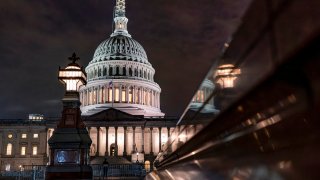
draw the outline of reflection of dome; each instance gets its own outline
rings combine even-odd
[[[145,51],[141,45],[136,41],[130,37],[122,35],[115,35],[117,36],[113,36],[106,40],[101,43],[100,44],[97,48],[94,54],[93,59],[89,64],[102,61],[117,60],[126,60],[140,62],[146,64],[150,64],[147,59],[147,56]]]
[[[80,98],[82,103],[81,110],[83,115],[91,115],[109,108],[114,108],[133,115],[156,116],[164,116],[160,109],[160,97],[161,89],[154,79],[155,70],[148,61],[146,53],[143,47],[131,37],[127,30],[127,24],[128,20],[125,16],[125,7],[120,2],[115,9],[115,16],[114,21],[115,25],[115,29],[110,38],[100,43],[95,52],[92,60],[86,68],[88,84],[80,89]]]
[[[210,96],[213,92],[215,87],[212,81],[208,79],[205,79],[202,83],[196,94],[194,96],[191,103],[189,105],[189,109],[196,111],[202,107],[205,101],[207,101]],[[201,112],[204,113],[218,113],[219,111],[215,109],[213,97],[209,100],[209,101],[203,108]]]

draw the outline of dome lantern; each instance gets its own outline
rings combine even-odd
[[[125,0],[117,0],[116,3],[116,5],[114,9],[114,17],[115,29],[113,33],[112,32],[111,37],[119,35],[128,36],[126,37],[131,37],[127,30],[127,26],[128,20],[125,15]]]

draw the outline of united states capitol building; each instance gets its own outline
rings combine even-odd
[[[90,149],[91,163],[96,164],[102,163],[105,157],[120,157],[130,162],[137,162],[145,164],[147,170],[152,168],[152,163],[159,152],[172,134],[178,119],[173,117],[166,117],[164,113],[160,110],[160,102],[161,88],[154,80],[155,71],[148,59],[147,54],[142,46],[137,41],[132,38],[127,29],[128,18],[125,15],[125,2],[122,0],[117,0],[114,15],[114,30],[108,38],[100,43],[96,49],[92,59],[86,67],[85,70],[87,74],[87,84],[80,88],[80,95],[82,118],[87,128],[91,138],[92,144]],[[28,165],[44,165],[48,163],[49,159],[49,153],[48,140],[52,135],[59,119],[48,119],[42,115],[36,114],[31,114],[28,118],[24,119],[6,120],[0,120],[0,163],[1,171],[16,171]],[[200,106],[207,97],[212,91],[214,87],[212,83],[208,81],[196,95],[193,100],[193,106]],[[213,111],[213,101],[211,106],[205,111]]]
[[[85,69],[88,81],[86,86],[81,87],[80,91],[81,109],[83,118],[92,139],[92,144],[90,150],[91,162],[98,163],[102,162],[105,156],[121,156],[129,161],[150,164],[161,150],[161,146],[165,143],[173,130],[177,119],[165,117],[165,115],[160,109],[160,98],[161,88],[154,80],[155,70],[152,66],[143,47],[137,41],[132,38],[127,29],[128,18],[125,15],[125,2],[122,0],[118,0],[115,8],[114,17],[114,31],[109,38],[101,42],[96,49],[92,59]],[[41,115],[33,114],[26,119],[6,120],[0,120],[0,161],[1,171],[7,171],[18,170],[27,165],[45,165],[49,160],[49,150],[47,142],[53,133],[59,119],[47,119]]]

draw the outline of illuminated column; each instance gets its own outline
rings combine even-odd
[[[89,104],[93,105],[94,103],[94,87],[92,87],[91,90],[91,103]]]
[[[98,88],[96,90],[96,104],[100,104],[100,97],[101,99],[100,94],[100,86],[98,86]]]
[[[161,127],[158,127],[159,133],[159,153],[161,150]]]
[[[139,95],[139,104],[142,104],[142,88],[140,86]]]
[[[114,88],[115,84],[113,84],[112,87],[112,102],[116,101],[115,100],[115,92]]]
[[[142,104],[145,105],[145,89],[143,87],[142,92]]]
[[[104,88],[105,92],[104,94],[105,96],[103,104],[104,103],[108,101],[108,87],[106,85]]]
[[[108,150],[109,149],[108,142],[108,133],[109,127],[105,127],[106,129],[105,139],[106,147],[105,152],[105,156],[108,156],[109,155]]]
[[[132,102],[134,105],[135,101],[136,87],[135,88],[135,85],[132,89]]]
[[[116,151],[115,156],[118,156],[118,146],[117,142],[118,136],[117,137],[118,133],[118,128],[116,125],[115,130],[115,141]]]
[[[129,97],[128,99],[129,95],[129,87],[127,85],[126,90],[126,103],[129,103]]]
[[[87,94],[86,99],[86,105],[89,105],[89,89],[86,89]]]
[[[97,147],[96,156],[99,156],[100,140],[100,127],[97,127]]]
[[[105,93],[104,95],[105,90],[104,87],[102,87],[101,92],[101,104],[103,104],[105,100]]]
[[[135,127],[133,125],[133,143],[132,147],[133,145],[132,152],[133,154],[135,151]]]
[[[123,86],[121,84],[119,87],[119,102],[122,102],[122,92]]]
[[[150,154],[153,154],[153,137],[152,133],[153,129],[151,126],[150,130],[150,134],[151,138],[150,143]]]
[[[144,132],[145,128],[143,127],[141,127],[142,131],[142,145],[141,150],[143,154],[144,152]]]
[[[124,130],[124,150],[123,154],[124,156],[127,155],[126,149],[127,141],[127,128],[125,125]]]

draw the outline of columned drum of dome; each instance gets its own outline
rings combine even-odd
[[[115,108],[133,115],[154,116],[164,116],[160,109],[160,98],[161,88],[154,80],[155,69],[152,66],[148,60],[147,55],[144,49],[137,41],[132,38],[127,29],[127,24],[128,20],[125,16],[125,0],[117,0],[115,10],[114,19],[115,27],[114,31],[109,38],[100,43],[95,52],[92,60],[86,68],[86,70],[88,81],[87,85],[80,89],[80,98],[82,103],[81,110],[84,115],[91,115],[109,108]]]

